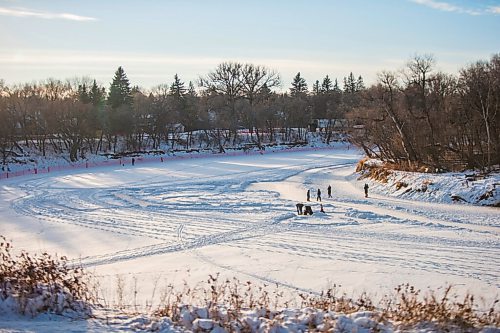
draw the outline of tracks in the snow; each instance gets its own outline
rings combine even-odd
[[[168,179],[171,174],[153,178],[149,176],[119,186],[87,188],[75,188],[53,185],[42,179],[26,182],[19,186],[31,194],[12,203],[12,208],[19,213],[52,223],[61,223],[99,230],[110,235],[125,235],[132,238],[153,240],[153,245],[140,246],[82,258],[74,262],[88,267],[108,264],[163,254],[188,251],[204,262],[214,266],[265,281],[296,289],[291,283],[256,274],[250,270],[234,268],[224,262],[223,258],[213,258],[202,251],[206,246],[219,245],[270,254],[284,254],[300,258],[352,263],[384,265],[393,269],[407,269],[453,276],[480,278],[488,283],[498,286],[500,247],[498,227],[491,223],[480,222],[495,217],[467,212],[456,214],[447,209],[428,211],[429,205],[417,205],[403,200],[375,199],[365,200],[349,188],[353,183],[338,174],[340,168],[353,164],[320,158],[305,162],[290,160],[288,165],[252,167],[245,171],[239,170],[247,165],[226,163],[229,172],[186,177],[177,169],[178,178]],[[335,198],[322,201],[328,214],[300,217],[294,215],[294,202],[284,199],[276,192],[247,190],[249,183],[270,181],[301,183],[305,186],[326,187],[326,182],[332,182]]]

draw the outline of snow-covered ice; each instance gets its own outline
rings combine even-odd
[[[16,248],[34,252],[46,251],[66,256],[83,265],[101,280],[102,291],[112,303],[118,275],[131,287],[133,278],[138,280],[138,303],[153,302],[153,292],[159,285],[189,283],[194,285],[216,272],[229,277],[274,284],[284,289],[318,292],[337,284],[350,296],[366,291],[377,299],[401,283],[409,283],[421,289],[434,289],[453,283],[457,292],[470,292],[483,298],[487,305],[498,296],[500,269],[500,209],[451,203],[425,202],[372,193],[365,199],[362,185],[353,174],[356,162],[362,157],[359,151],[336,148],[297,152],[268,152],[264,154],[178,160],[144,165],[107,167],[14,178],[0,181],[0,233],[13,241]],[[306,190],[311,188],[314,216],[297,216],[295,203],[305,203]],[[315,194],[319,187],[322,191],[322,201],[326,214],[320,213]],[[0,327],[14,328],[16,321],[2,319],[0,314]],[[328,199],[326,188],[331,184],[333,197]]]

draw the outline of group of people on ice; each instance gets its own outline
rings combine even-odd
[[[313,214],[312,207],[309,205],[305,205],[301,203],[297,203],[296,206],[298,216],[299,215],[311,215]],[[322,193],[320,188],[318,188],[316,194],[316,199],[317,203],[322,201],[321,195]],[[311,191],[312,190],[308,189],[306,194],[306,198],[307,202],[311,202]],[[328,198],[332,198],[332,189],[331,185],[328,185],[327,190]],[[369,186],[365,183],[363,188],[364,188],[365,197],[367,198],[368,196],[368,192]],[[325,213],[324,209],[322,204],[320,202],[320,211],[321,213]]]

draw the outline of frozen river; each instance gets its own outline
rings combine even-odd
[[[66,256],[83,265],[102,280],[102,292],[113,297],[117,276],[121,276],[126,284],[138,279],[142,301],[151,300],[153,291],[160,284],[188,282],[194,284],[217,272],[225,276],[277,285],[285,289],[317,292],[337,284],[348,294],[364,292],[379,296],[401,283],[409,283],[423,289],[453,284],[458,291],[469,291],[490,301],[498,294],[500,270],[500,234],[498,209],[479,207],[425,203],[374,195],[364,199],[362,185],[353,175],[355,164],[361,157],[355,150],[326,149],[314,151],[270,153],[254,156],[234,156],[178,160],[155,164],[89,169],[79,173],[55,173],[0,181],[0,233],[13,240],[15,248],[35,252],[47,251]],[[297,216],[294,205],[305,200],[307,189],[311,189],[314,216]],[[315,193],[318,188],[322,190],[325,214],[320,213]],[[327,198],[327,185],[333,186],[332,198]]]

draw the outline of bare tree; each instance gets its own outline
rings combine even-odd
[[[13,113],[9,106],[9,98],[10,92],[8,87],[4,84],[3,80],[0,80],[0,119],[3,119],[0,123],[0,152],[2,160],[2,170],[6,170],[7,158],[12,155],[14,146],[16,143],[15,137],[16,123]]]
[[[500,147],[499,128],[500,122],[499,118],[500,112],[500,82],[500,62],[499,55],[495,55],[490,62],[480,61],[462,70],[460,76],[460,89],[463,105],[467,108],[479,116],[482,122],[482,129],[477,129],[478,138],[476,147],[472,149],[476,151],[483,151],[481,142],[483,135],[486,143],[484,166],[490,166],[499,161]]]
[[[170,136],[170,124],[173,124],[176,120],[175,114],[172,109],[171,105],[171,99],[169,98],[170,88],[168,84],[161,84],[153,88],[151,95],[152,99],[153,99],[152,112],[149,119],[147,132],[152,136],[154,145],[155,148],[159,147],[163,139],[167,144]]]
[[[431,84],[434,79],[432,74],[435,64],[435,60],[433,56],[429,54],[423,55],[416,55],[407,63],[406,68],[402,71],[405,79],[405,85],[404,90],[407,111],[418,124],[420,128],[419,132],[414,134],[418,137],[419,148],[423,149],[420,151],[421,159],[428,155],[433,162],[437,165],[439,156],[438,143],[436,139],[436,126],[440,110],[437,108],[433,107],[430,92]]]
[[[392,121],[397,131],[409,165],[413,162],[418,161],[417,156],[406,129],[411,125],[404,121],[404,118],[399,115],[397,111],[398,109],[397,102],[398,96],[398,81],[394,73],[388,72],[382,72],[379,76],[379,80],[382,86],[382,93],[381,100],[383,109]]]
[[[238,125],[238,120],[236,106],[237,100],[243,97],[243,91],[244,87],[241,78],[243,66],[242,64],[235,62],[224,62],[219,64],[215,70],[209,73],[206,77],[200,78],[200,86],[206,89],[209,95],[219,95],[226,98],[226,105],[228,106],[229,110],[230,129],[236,134],[236,130]]]
[[[249,102],[249,114],[250,122],[249,127],[251,136],[253,136],[253,130],[255,126],[258,146],[261,147],[261,138],[259,134],[259,127],[257,124],[255,105],[258,101],[257,96],[269,94],[271,89],[280,85],[281,83],[279,73],[262,66],[250,64],[244,64],[241,70],[242,91],[243,95]],[[266,97],[262,97],[259,101],[264,101]]]

